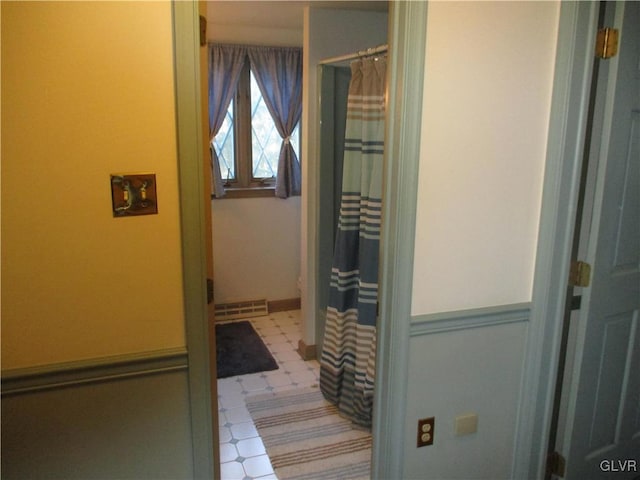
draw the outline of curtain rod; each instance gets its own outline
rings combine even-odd
[[[374,47],[370,48],[356,52],[339,56],[323,59],[318,62],[319,65],[334,63],[350,60],[362,57],[374,55],[378,53],[386,52],[389,49],[387,44]]]

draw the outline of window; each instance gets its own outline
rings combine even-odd
[[[226,113],[225,119],[213,142],[220,166],[220,172],[226,188],[247,189],[273,188],[278,167],[278,161],[282,140],[266,105],[247,59],[244,64],[234,97]],[[299,140],[299,122],[289,140],[300,159]]]

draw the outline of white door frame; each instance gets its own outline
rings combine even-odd
[[[386,479],[403,478],[405,425],[411,306],[418,179],[421,140],[422,98],[425,70],[426,32],[428,3],[421,1],[415,2],[398,1],[390,3],[388,85],[382,223],[380,248],[379,299],[379,319],[377,329],[376,381],[373,422],[372,478]]]
[[[203,151],[201,120],[200,69],[200,38],[198,1],[173,0],[174,60],[174,76],[175,86],[180,206],[184,308],[188,362],[189,397],[193,459],[193,479],[208,479],[219,478],[219,454],[213,451],[216,444],[211,403],[212,398],[209,365],[206,277],[207,273],[206,230],[204,196],[204,182],[202,165]]]
[[[561,2],[560,16],[543,195],[531,313],[528,331],[512,472],[512,478],[543,479],[545,474],[547,451],[560,350],[560,344],[570,262],[580,183],[580,174],[584,150],[599,2]]]
[[[398,248],[401,244],[413,247],[413,236],[407,234],[414,229],[417,168],[420,139],[421,100],[424,69],[426,18],[427,2],[392,2],[390,10],[391,47],[392,51],[389,96],[389,111],[396,112],[387,123],[387,149],[395,160],[386,163],[386,195],[392,200],[386,210],[382,266],[381,308],[396,321],[379,330],[379,350],[380,388],[377,388],[377,407],[374,413],[374,453],[372,463],[373,478],[395,478],[402,469],[402,450],[397,448],[403,437],[404,397],[396,395],[399,389],[407,389],[401,377],[391,373],[407,364],[408,323],[400,321],[394,314],[400,312],[409,317],[412,257]],[[178,154],[181,210],[185,319],[187,334],[194,478],[203,479],[219,478],[219,459],[214,450],[214,435],[212,431],[211,392],[208,357],[208,325],[206,311],[206,260],[202,170],[199,162],[202,156],[200,105],[199,46],[199,16],[197,2],[173,0],[173,8]],[[399,190],[397,186],[411,184],[408,190]]]

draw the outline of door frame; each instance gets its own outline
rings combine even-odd
[[[547,450],[561,345],[562,330],[570,263],[587,126],[599,2],[561,2],[554,78],[538,244],[532,296],[532,306],[527,338],[512,470],[512,478],[544,478]]]
[[[424,1],[414,2],[390,2],[389,35],[388,87],[383,184],[383,204],[380,249],[379,293],[379,318],[377,330],[376,386],[374,396],[372,463],[371,467],[372,477],[382,479],[403,478],[406,409],[407,405],[407,376],[403,373],[408,371],[415,232],[423,105],[422,99],[425,73],[426,38],[428,3]]]
[[[213,431],[215,412],[211,411],[212,389],[209,361],[207,295],[206,284],[207,273],[206,230],[204,192],[202,120],[201,115],[200,40],[198,1],[188,1],[172,0],[172,14],[174,45],[174,73],[176,104],[176,126],[180,206],[184,312],[186,328],[186,340],[188,356],[188,375],[193,465],[193,479],[206,479],[219,478],[219,455],[215,451],[217,432]]]
[[[413,257],[405,252],[413,252],[413,236],[407,234],[415,225],[416,174],[419,152],[427,2],[392,2],[390,6],[391,64],[389,95],[389,111],[396,112],[387,123],[387,149],[395,160],[386,164],[385,194],[391,200],[385,210],[388,219],[383,232],[381,291],[381,309],[395,322],[379,330],[378,360],[381,387],[377,389],[376,409],[374,413],[374,452],[372,462],[373,478],[394,478],[402,469],[402,449],[398,448],[403,439],[404,397],[397,395],[398,389],[407,389],[401,377],[391,374],[407,365],[408,330],[400,318],[408,318],[410,303],[410,288]],[[173,0],[172,4],[174,37],[176,110],[183,266],[183,283],[189,371],[189,396],[193,452],[194,478],[219,478],[219,457],[214,450],[215,440],[212,430],[211,391],[208,357],[208,327],[206,307],[206,259],[203,184],[200,102],[199,49],[199,17],[197,1]],[[412,246],[403,253],[398,249],[401,245]],[[411,184],[407,190],[399,189]]]

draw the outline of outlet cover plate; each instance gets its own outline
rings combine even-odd
[[[417,443],[418,448],[431,445],[433,444],[434,437],[435,417],[431,417],[418,420]]]

